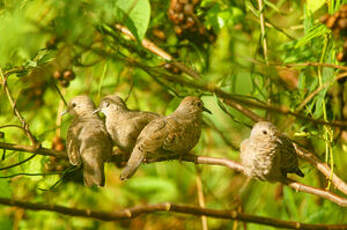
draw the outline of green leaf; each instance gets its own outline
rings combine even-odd
[[[148,27],[150,19],[150,15],[151,11],[150,4],[148,0],[118,0],[116,3],[116,9],[123,13],[122,14],[121,19],[125,19],[125,24],[134,35],[137,39],[139,41],[141,41],[144,37]]]
[[[325,102],[324,97],[320,96],[316,96],[318,97],[315,101],[315,110],[313,116],[314,119],[316,119],[320,118],[323,114],[323,107],[324,109],[323,105]]]
[[[309,0],[305,1],[307,2],[308,11],[309,10],[313,13],[319,9],[324,5],[326,1],[324,0]]]
[[[295,46],[295,48],[301,47],[309,42],[313,39],[317,37],[323,36],[324,35],[330,32],[330,30],[324,25],[320,25],[322,24],[315,26],[310,29],[306,35],[299,40]]]

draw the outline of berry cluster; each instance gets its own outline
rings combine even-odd
[[[57,80],[58,80],[61,86],[65,88],[69,86],[71,80],[75,79],[75,75],[73,71],[69,69],[66,69],[62,71],[57,70],[53,73],[53,77]]]
[[[195,5],[199,4],[199,0],[171,0],[170,5],[169,11],[168,12],[169,18],[175,25],[175,30],[176,34],[181,35],[183,31],[184,30],[188,30],[192,32],[194,32],[198,30],[202,35],[204,32],[204,28],[202,27],[199,28],[199,24],[200,24],[194,12]]]
[[[52,149],[56,151],[64,151],[65,149],[65,142],[61,137],[57,136],[55,136],[52,141]]]
[[[51,156],[49,160],[44,166],[46,171],[61,171],[69,167],[69,164],[65,161],[61,159],[59,159],[53,156]],[[52,145],[51,149],[52,149],[56,151],[64,151],[65,149],[65,141],[61,138],[62,137],[56,136],[52,139]]]
[[[346,4],[342,6],[341,6],[340,10],[333,15],[326,14],[321,18],[321,22],[326,24],[327,27],[333,30],[334,35],[337,37],[341,37],[343,41],[343,51],[338,53],[337,56],[337,60],[341,62],[347,62],[347,4]]]
[[[174,29],[176,34],[180,36],[186,33],[194,34],[199,36],[203,35],[210,41],[214,41],[214,36],[208,32],[198,17],[195,13],[197,5],[200,3],[200,0],[171,0],[170,5],[168,12],[168,16],[171,21],[175,24]]]
[[[32,106],[36,107],[41,106],[44,104],[43,95],[47,88],[47,84],[45,84],[45,81],[39,82],[41,81],[33,81],[29,83],[29,87],[28,87],[23,90],[21,95],[22,95],[18,103],[18,106],[23,109],[25,109],[29,104]]]

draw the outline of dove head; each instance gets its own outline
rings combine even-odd
[[[105,114],[105,116],[107,116],[111,113],[116,112],[127,110],[127,107],[124,101],[119,96],[115,95],[112,95],[104,97],[100,103],[99,108],[98,110]]]
[[[211,112],[207,109],[205,108],[203,103],[200,98],[193,96],[188,96],[183,99],[178,107],[175,112],[190,114],[201,114],[201,112],[205,111],[211,114]]]
[[[264,140],[268,140],[272,139],[277,136],[278,136],[280,132],[275,125],[274,126],[271,122],[263,121],[259,121],[261,122],[257,122],[253,127],[251,131],[251,138],[254,138]]]
[[[70,101],[68,104],[68,108],[67,112],[68,112],[73,115],[80,116],[88,116],[95,110],[95,106],[93,102],[89,97],[85,95],[80,95],[82,96],[77,96],[70,100]]]

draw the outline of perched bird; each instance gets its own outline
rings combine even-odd
[[[83,170],[83,174],[84,184],[87,186],[97,185],[98,186],[104,186],[105,181],[104,170],[104,162],[111,157],[112,149],[112,142],[109,136],[102,120],[95,114],[92,112],[96,109],[92,100],[87,96],[83,95],[73,98],[69,103],[67,112],[74,116],[74,118],[68,129],[67,138],[67,153],[71,164],[77,166],[81,166]]]
[[[121,150],[129,155],[135,145],[137,137],[145,126],[151,121],[159,117],[159,115],[154,113],[150,112],[135,111],[128,109],[125,103],[119,96],[115,95],[110,95],[103,98],[100,103],[99,108],[94,112],[101,111],[106,116],[105,122],[106,128],[108,132],[111,137],[114,144]]]
[[[212,112],[205,108],[202,101],[197,97],[189,96],[184,98],[176,110],[171,115],[159,118],[152,121],[144,128],[137,139],[136,144],[133,150],[125,168],[122,172],[120,178],[123,180],[131,177],[144,159],[149,154],[153,155],[168,154],[181,154],[188,153],[198,142],[201,132],[201,119],[203,111]]]
[[[245,174],[250,177],[254,177],[260,180],[275,181],[281,181],[287,177],[287,173],[295,173],[301,177],[305,176],[303,173],[298,167],[298,161],[294,146],[290,139],[282,134],[280,132],[271,122],[262,121],[255,124],[251,131],[250,137],[241,143],[241,162],[245,169]]]

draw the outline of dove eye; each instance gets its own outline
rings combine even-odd
[[[268,132],[266,130],[263,130],[262,132],[265,136]]]
[[[110,103],[107,103],[105,104],[106,108],[109,107]]]
[[[72,103],[72,106],[73,108],[76,107],[77,104],[76,103]]]

